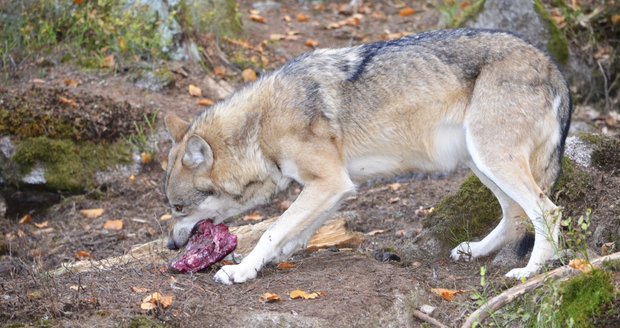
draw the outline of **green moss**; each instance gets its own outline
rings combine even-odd
[[[594,146],[591,158],[593,164],[599,168],[609,171],[612,171],[620,169],[620,140],[598,134],[580,133],[578,137]]]
[[[44,137],[37,137],[24,140],[17,145],[13,160],[20,165],[20,174],[27,174],[37,164],[41,164],[45,169],[45,176],[48,186],[53,189],[64,191],[83,191],[94,187],[94,173],[119,163],[128,163],[132,160],[128,145],[123,140],[113,144],[96,144],[88,142],[77,144],[69,140],[57,140]]]
[[[142,316],[138,317],[133,317],[127,326],[127,328],[161,328],[165,327],[164,325],[152,319],[145,317]]]
[[[603,267],[607,270],[618,272],[620,272],[620,259],[618,260],[608,261],[603,263]]]
[[[184,30],[191,35],[198,35],[206,33],[210,33],[216,36],[228,36],[230,37],[238,35],[242,30],[241,17],[235,0],[208,0],[206,7],[203,2],[195,1],[188,3],[182,0],[179,5],[179,12],[177,17]]]
[[[562,173],[554,188],[555,201],[564,206],[585,199],[586,194],[591,187],[592,182],[588,174],[577,167],[565,156],[562,160]]]
[[[440,24],[445,27],[454,28],[463,27],[466,22],[475,18],[484,8],[485,0],[474,0],[472,4],[470,0],[457,0],[455,1],[443,1],[443,4],[437,6],[438,11],[441,13]]]
[[[612,302],[614,297],[614,289],[612,279],[612,275],[608,272],[601,270],[595,270],[590,274],[583,274],[560,285],[561,304],[559,308],[558,315],[559,323],[575,327],[593,327],[591,318],[599,314],[601,309]],[[573,321],[573,325],[568,324]]]
[[[533,5],[534,9],[541,19],[547,26],[548,31],[550,35],[547,45],[547,49],[554,58],[557,61],[562,64],[566,64],[569,57],[569,53],[568,42],[565,35],[563,33],[551,18],[550,14],[548,12],[544,7],[541,0],[534,0]]]
[[[45,135],[51,138],[73,139],[76,140],[83,138],[83,132],[80,125],[71,125],[57,117],[49,115],[37,115],[35,111],[24,104],[25,105],[13,110],[8,110],[0,107],[0,135],[14,135],[23,138],[27,138]]]
[[[497,200],[490,190],[484,186],[476,176],[470,175],[463,183],[457,192],[444,198],[435,208],[431,215],[422,224],[436,231],[439,238],[450,247],[456,246],[461,242],[469,240],[473,237],[483,236],[487,233],[498,223],[501,218],[501,208]]]

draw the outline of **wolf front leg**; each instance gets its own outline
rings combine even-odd
[[[354,185],[344,171],[330,178],[325,178],[307,183],[303,190],[296,200],[262,236],[255,247],[250,253],[240,264],[223,266],[216,274],[214,278],[218,282],[226,284],[241,283],[254,278],[264,265],[278,258],[285,258],[299,248],[304,247],[311,236],[337,207],[341,201],[355,192]]]

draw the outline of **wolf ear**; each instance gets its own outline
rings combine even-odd
[[[164,117],[164,121],[166,128],[176,143],[180,142],[187,131],[189,127],[189,123],[185,121],[176,115],[171,113],[172,114],[168,114]]]
[[[207,168],[210,168],[213,163],[213,154],[210,146],[204,139],[197,135],[191,135],[187,141],[185,149],[185,153],[182,159],[182,164],[187,167],[194,169],[201,165],[206,165]]]

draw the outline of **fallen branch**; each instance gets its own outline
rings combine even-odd
[[[541,274],[530,279],[524,283],[513,287],[494,297],[477,310],[471,314],[462,326],[462,328],[469,328],[475,323],[480,323],[490,315],[505,305],[511,302],[517,298],[541,286],[547,279],[561,281],[566,279],[581,272],[568,266],[563,266],[546,273]],[[612,254],[594,259],[590,264],[594,267],[600,267],[604,262],[616,260],[620,259],[620,251]]]
[[[63,263],[60,268],[47,272],[51,275],[61,275],[70,272],[76,273],[81,272],[87,272],[101,270],[110,270],[114,268],[136,262],[145,263],[160,262],[164,262],[164,259],[171,257],[176,253],[165,248],[166,243],[166,239],[158,239],[147,243],[134,246],[127,254],[95,261],[91,260],[85,260],[67,263]],[[349,231],[346,227],[346,222],[342,217],[327,221],[310,240],[306,249],[308,251],[313,251],[323,248],[337,247],[341,248],[348,247],[356,247],[363,241],[363,233]],[[278,218],[271,218],[258,223],[230,228],[231,233],[237,235],[238,241],[237,247],[234,253],[244,256],[250,252],[261,236],[272,224]]]
[[[448,328],[448,327],[432,317],[418,310],[413,310],[413,316],[425,322],[430,324],[435,327],[442,328]]]

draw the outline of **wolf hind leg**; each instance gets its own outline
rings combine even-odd
[[[544,193],[537,183],[532,174],[528,160],[533,155],[525,151],[529,148],[517,139],[511,139],[509,135],[502,141],[495,140],[491,141],[478,138],[474,132],[466,135],[468,149],[476,167],[487,177],[504,193],[521,207],[533,225],[535,234],[534,248],[526,267],[513,269],[505,275],[518,279],[527,277],[535,273],[550,259],[558,252],[559,225],[561,217],[559,209]]]
[[[476,242],[472,241],[466,241],[461,243],[451,251],[451,258],[454,260],[469,260],[488,255],[520,237],[517,226],[519,223],[520,218],[525,218],[526,214],[520,206],[500,189],[497,185],[479,170],[472,161],[469,165],[474,173],[487,188],[489,188],[497,199],[502,209],[502,218],[498,225],[485,237],[480,241]]]

